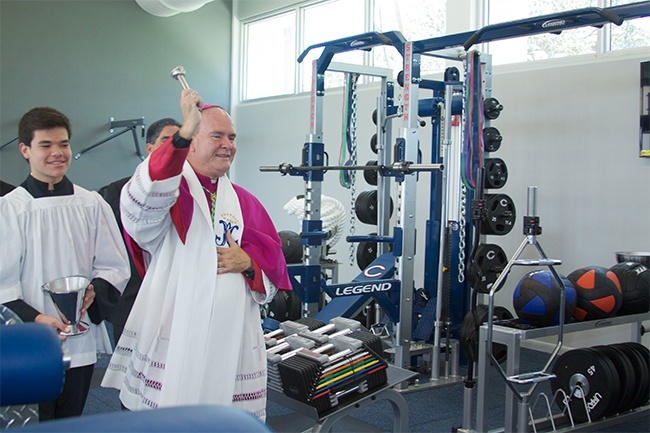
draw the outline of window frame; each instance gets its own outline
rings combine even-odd
[[[552,65],[580,64],[601,61],[604,56],[624,56],[633,55],[642,50],[647,50],[647,46],[617,49],[612,49],[612,24],[607,24],[598,30],[595,52],[548,59],[540,59],[506,63],[495,63],[495,69],[505,68],[509,70],[530,70],[546,68]],[[247,67],[246,63],[249,51],[246,38],[248,33],[246,27],[259,21],[289,12],[294,11],[295,15],[295,52],[299,55],[307,48],[303,46],[304,36],[304,18],[305,10],[316,5],[346,0],[308,0],[246,18],[237,22],[239,26],[239,40],[233,58],[234,62],[241,71],[245,71]],[[276,98],[290,97],[306,93],[302,88],[311,82],[311,77],[303,76],[302,71],[303,63],[294,62],[294,75],[293,92],[258,98],[243,99],[246,94],[247,77],[240,79],[237,91],[235,104]],[[481,28],[489,24],[490,0],[460,0],[465,2],[465,6],[471,11],[465,21],[466,29],[461,31],[469,31]],[[374,0],[364,0],[364,32],[372,31],[375,9]],[[446,21],[446,28],[449,29],[449,22],[458,23],[459,18],[453,15],[458,8],[450,8],[448,3],[453,0],[447,0]],[[372,66],[373,62],[372,53],[364,52],[364,65]],[[481,44],[475,48],[487,53],[491,52],[489,42]],[[598,7],[610,7],[613,0],[598,0]],[[369,81],[369,77],[364,77],[364,83]],[[447,34],[461,33],[458,30]]]

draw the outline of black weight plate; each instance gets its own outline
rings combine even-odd
[[[303,249],[301,235],[293,231],[287,230],[282,231],[278,232],[278,234],[282,243],[282,248],[283,254],[287,263],[302,263]]]
[[[642,406],[650,400],[650,350],[643,345],[635,342],[626,343],[639,353],[642,357],[643,361],[643,365],[645,372],[645,380],[641,382],[642,384],[642,389],[640,399],[636,407]]]
[[[622,389],[622,383],[615,365],[608,356],[600,352],[593,348],[588,348],[586,349],[601,357],[605,368],[608,368],[612,377],[612,381],[609,385],[609,389],[611,392],[611,398],[609,403],[603,416],[605,417],[611,415],[618,404]]]
[[[479,244],[470,261],[468,269],[468,280],[471,288],[481,293],[488,293],[501,272],[507,264],[508,259],[505,253],[501,247],[495,244]]]
[[[461,325],[460,338],[461,345],[469,359],[473,362],[478,362],[479,354],[479,327],[488,320],[489,307],[485,305],[478,305],[474,311],[470,310],[466,315]],[[507,346],[499,343],[493,343],[492,348],[492,352],[496,360],[500,363],[504,362],[507,357]],[[513,318],[512,314],[504,307],[496,306],[494,310],[494,320],[504,320]]]
[[[376,225],[378,219],[377,215],[378,211],[377,194],[378,196],[377,190],[365,190],[357,196],[354,207],[357,218],[363,223],[371,225]],[[390,198],[390,215],[392,215],[394,206],[392,198]]]
[[[363,172],[364,178],[369,185],[376,186],[378,182],[378,170],[364,170]],[[377,160],[369,160],[366,164],[366,166],[377,166],[378,162]]]
[[[302,313],[302,303],[298,295],[293,291],[288,291],[289,295],[289,298],[287,302],[287,316],[288,320],[294,321],[300,318]]]
[[[620,343],[612,345],[612,346],[627,356],[633,367],[636,380],[635,393],[629,404],[628,409],[634,409],[640,406],[647,401],[648,385],[649,376],[648,365],[644,358],[644,356],[628,343]]]
[[[505,235],[509,233],[514,226],[516,215],[515,205],[512,199],[506,194],[485,194],[487,218],[481,225],[481,230],[482,234],[491,235]]]
[[[489,189],[498,189],[503,187],[507,181],[508,177],[508,171],[505,162],[500,158],[487,158],[484,163],[485,171],[485,187]]]
[[[503,108],[503,105],[499,103],[499,101],[495,98],[491,97],[484,100],[484,114],[487,119],[493,120],[498,118]]]
[[[615,367],[621,383],[621,389],[619,397],[612,409],[607,415],[611,415],[623,412],[630,408],[630,404],[636,393],[636,380],[632,364],[628,357],[621,351],[615,347],[602,345],[593,348],[599,352],[608,357]]]
[[[495,152],[501,147],[502,137],[499,130],[494,127],[488,127],[483,129],[483,134],[484,150],[487,152]]]
[[[375,242],[364,241],[359,243],[357,248],[356,255],[356,259],[359,269],[363,270],[375,260],[377,256],[377,243]]]
[[[378,140],[376,132],[371,138],[370,145],[371,151],[376,154],[378,153]]]
[[[359,269],[363,270],[369,265],[377,258],[378,250],[378,246],[377,242],[371,241],[364,241],[359,243],[357,248],[356,255],[356,259]],[[389,242],[388,247],[388,251],[393,251],[393,244]],[[378,235],[374,232],[368,235]]]
[[[288,315],[289,313],[287,309],[288,303],[289,295],[286,291],[282,290],[278,291],[271,301],[267,304],[268,308],[267,316],[280,322],[282,322],[288,319]]]
[[[563,397],[562,393],[556,393],[561,388],[568,396],[568,405],[573,417],[574,421],[581,422],[589,421],[584,401],[586,401],[592,422],[604,416],[617,399],[620,388],[620,382],[614,367],[607,357],[601,355],[596,351],[588,349],[574,349],[563,354],[555,361],[552,372],[557,377],[551,380],[551,386],[556,403],[560,410],[564,409]]]

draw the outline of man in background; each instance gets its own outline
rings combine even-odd
[[[0,196],[3,196],[8,193],[14,189],[15,189],[15,186],[1,180],[0,181]]]

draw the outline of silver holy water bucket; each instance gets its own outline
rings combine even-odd
[[[68,329],[60,334],[70,337],[78,336],[83,334],[89,330],[89,324],[81,320],[81,310],[84,300],[85,290],[90,283],[89,279],[83,276],[75,275],[56,279],[42,285],[41,289],[45,292],[49,294],[54,304],[63,323],[68,324]]]

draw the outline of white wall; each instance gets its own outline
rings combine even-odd
[[[650,251],[650,159],[638,157],[639,76],[640,62],[648,59],[645,53],[634,53],[622,56],[614,54],[596,59],[590,56],[578,60],[546,62],[531,70],[531,66],[495,68],[493,94],[505,107],[500,117],[492,123],[505,136],[501,149],[491,155],[504,159],[509,169],[509,180],[503,189],[494,192],[510,194],[517,208],[517,227],[505,237],[490,236],[487,241],[499,244],[510,257],[522,240],[521,217],[525,214],[527,186],[538,186],[538,209],[544,233],[538,238],[547,255],[564,261],[558,270],[566,275],[579,267],[593,265],[609,267],[615,263],[614,253],[621,250]],[[283,211],[282,206],[294,195],[304,193],[302,178],[259,172],[257,167],[285,162],[299,164],[302,146],[308,133],[309,99],[305,94],[300,96],[239,104],[235,109],[238,132],[239,151],[234,170],[235,181],[254,192],[268,208],[279,229],[300,230],[298,222]],[[327,93],[324,104],[324,143],[332,164],[336,164],[340,143],[342,93],[338,90]],[[367,86],[360,91],[358,131],[359,162],[363,163],[374,156],[368,148],[374,126],[369,119],[377,93],[377,87]],[[497,296],[497,302],[512,310],[511,296],[517,281],[528,269],[517,268],[513,271],[503,289]],[[337,185],[336,173],[327,173],[322,193],[337,198],[349,207],[349,192]],[[428,174],[424,174],[418,185],[418,225],[423,231],[423,222],[428,210]],[[341,281],[349,280],[358,273],[358,268],[347,264],[347,246],[341,240],[337,257],[341,264]],[[430,144],[430,132],[427,126],[420,135],[426,162]],[[418,242],[416,275],[422,275],[424,242]],[[357,233],[368,233],[372,228],[357,222]],[[356,190],[369,188],[361,177]]]

